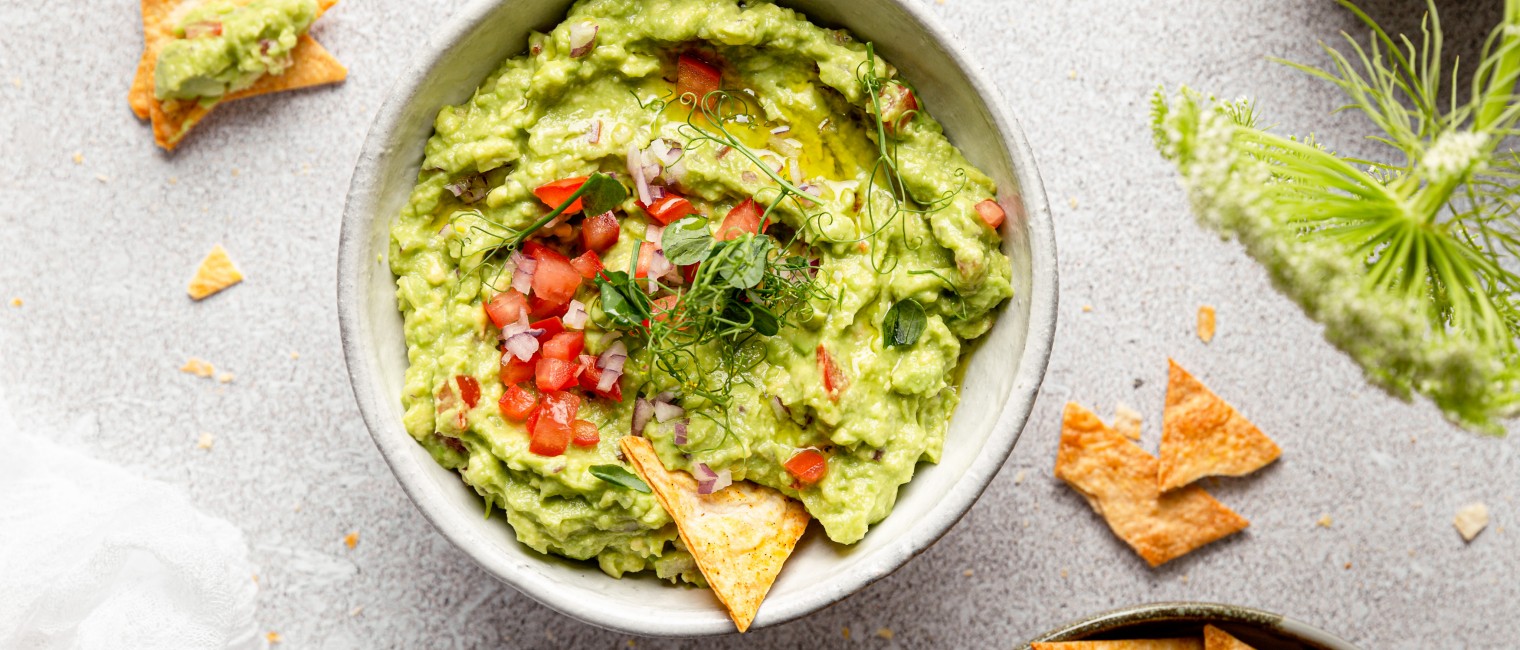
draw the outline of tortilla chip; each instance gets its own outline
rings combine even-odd
[[[1203,642],[1195,638],[1170,638],[1165,639],[1086,641],[1060,642],[1036,642],[1031,644],[1032,650],[1204,650]]]
[[[195,101],[158,101],[154,95],[154,74],[158,57],[164,45],[174,38],[173,27],[185,12],[199,4],[200,0],[141,0],[144,29],[145,46],[129,95],[129,103],[139,119],[152,119],[156,143],[171,152],[194,125],[200,121],[214,106],[204,106]],[[270,93],[338,82],[346,78],[346,68],[308,34],[302,34],[291,54],[294,64],[282,75],[266,75],[248,88],[231,94],[220,101],[228,101]],[[318,18],[338,0],[318,0]]]
[[[1470,542],[1488,526],[1490,520],[1488,507],[1484,503],[1475,502],[1461,508],[1454,517],[1454,525],[1465,542]]]
[[[214,366],[210,363],[195,357],[190,357],[184,365],[180,367],[180,371],[200,377],[205,378],[211,377],[214,373]]]
[[[1206,625],[1204,629],[1204,650],[1255,650],[1253,647],[1239,640],[1232,635],[1212,625]]]
[[[681,538],[693,556],[704,577],[725,607],[741,633],[748,629],[762,601],[811,519],[801,504],[770,488],[741,481],[709,495],[698,495],[698,482],[685,472],[670,472],[665,469],[648,440],[631,436],[621,439],[622,449],[639,475],[649,484],[662,505],[675,521]]]
[[[1142,414],[1122,403],[1118,403],[1115,408],[1114,423],[1113,428],[1119,433],[1132,440],[1137,440],[1141,439],[1142,423]]]
[[[204,258],[188,286],[188,293],[194,300],[201,300],[243,280],[243,276],[233,263],[222,246],[216,245]]]
[[[1281,453],[1280,448],[1253,424],[1173,361],[1169,360],[1170,366],[1161,448],[1160,488],[1164,491],[1186,485],[1204,476],[1242,476],[1255,471],[1277,459]]]
[[[1216,314],[1215,309],[1211,306],[1206,305],[1200,307],[1197,313],[1197,336],[1205,343],[1211,342],[1215,335],[1216,329]]]
[[[1096,512],[1103,516],[1115,534],[1127,543],[1154,568],[1200,547],[1246,528],[1250,523],[1218,502],[1200,488],[1192,485],[1166,494],[1159,491],[1156,481],[1158,462],[1156,458],[1108,427],[1092,412],[1075,403],[1068,403],[1065,408],[1062,435],[1055,474],[1084,496]]]

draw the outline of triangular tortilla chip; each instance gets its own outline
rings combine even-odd
[[[1246,528],[1248,522],[1194,485],[1163,494],[1156,485],[1158,462],[1155,458],[1104,424],[1094,413],[1075,403],[1068,403],[1065,408],[1062,434],[1055,474],[1084,496],[1115,532],[1154,568],[1195,549]]]
[[[243,280],[243,276],[230,259],[222,245],[216,245],[202,261],[188,287],[188,293],[194,300],[201,300]]]
[[[1185,485],[1205,476],[1241,476],[1255,471],[1277,459],[1281,453],[1280,448],[1253,424],[1173,361],[1169,360],[1170,368],[1163,422],[1159,484],[1163,492]]]
[[[1204,650],[1255,650],[1253,647],[1239,640],[1232,635],[1212,625],[1206,625],[1204,629]]]
[[[698,482],[687,473],[666,471],[648,439],[630,436],[621,440],[622,449],[638,473],[651,487],[660,502],[676,523],[681,538],[694,558],[699,569],[742,633],[748,629],[762,601],[811,519],[801,503],[786,497],[773,489],[744,482],[735,483],[710,495],[698,495]]]
[[[1032,650],[1204,650],[1203,642],[1195,638],[1171,638],[1169,639],[1119,640],[1059,642],[1037,642],[1031,644]]]
[[[163,46],[174,37],[174,27],[184,13],[199,4],[202,0],[141,0],[145,45],[129,95],[129,104],[140,119],[152,119],[156,144],[172,151],[194,125],[212,109],[194,101],[158,101],[154,95],[154,75],[159,54]],[[275,92],[339,82],[346,78],[347,69],[308,34],[302,34],[291,54],[294,63],[284,74],[264,76],[248,88],[231,94],[220,101],[228,101]],[[338,0],[318,0],[318,17],[335,4]]]

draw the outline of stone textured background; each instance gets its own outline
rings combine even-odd
[[[851,599],[799,622],[715,641],[636,640],[638,647],[1009,647],[1043,630],[1096,611],[1149,601],[1199,599],[1257,606],[1301,618],[1370,648],[1501,647],[1520,639],[1516,503],[1520,477],[1515,440],[1482,438],[1448,426],[1427,403],[1403,404],[1365,385],[1358,372],[1237,248],[1196,227],[1170,170],[1149,144],[1148,100],[1155,87],[1187,83],[1226,97],[1253,93],[1270,122],[1296,132],[1315,131],[1340,150],[1360,150],[1358,118],[1328,115],[1339,99],[1327,86],[1265,60],[1269,54],[1322,64],[1316,43],[1356,27],[1350,14],[1327,1],[950,0],[927,5],[994,73],[1028,133],[1055,210],[1062,278],[1060,328],[1042,399],[1006,467],[968,517],[926,554]],[[0,3],[0,227],[0,391],[22,425],[187,489],[199,506],[244,528],[261,569],[260,621],[292,647],[627,647],[627,639],[551,612],[490,579],[430,529],[393,481],[357,415],[341,358],[333,297],[338,223],[352,165],[372,115],[411,53],[408,47],[466,0],[348,0],[321,21],[315,33],[352,71],[343,86],[243,101],[218,109],[175,156],[163,155],[128,110],[124,96],[141,47],[137,2]],[[1211,491],[1253,522],[1250,531],[1154,571],[1126,549],[1076,495],[1051,477],[1061,402],[1076,399],[1107,414],[1121,401],[1146,413],[1146,445],[1155,449],[1168,355],[1179,359],[1283,445],[1282,462],[1251,478],[1218,482]],[[204,252],[223,242],[249,280],[199,305],[185,298],[184,283]],[[1452,2],[1444,7],[1450,45],[1470,55],[1497,17],[1497,2]],[[1495,523],[1469,546],[1451,528],[1452,513],[1472,499],[1491,505]],[[1392,29],[1416,31],[1423,2],[1383,0],[1368,9]],[[1219,308],[1219,337],[1207,346],[1193,336],[1194,310],[1205,302]],[[225,385],[176,370],[191,355],[236,377]],[[202,431],[215,435],[214,450],[195,448]],[[352,530],[362,537],[353,551],[341,539]]]

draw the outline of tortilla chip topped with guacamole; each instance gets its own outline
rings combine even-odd
[[[1012,293],[1012,267],[997,229],[1006,217],[993,182],[954,147],[910,83],[868,45],[772,3],[731,0],[628,0],[575,3],[563,24],[530,37],[527,53],[503,62],[467,102],[439,110],[412,195],[393,225],[390,253],[410,362],[401,398],[406,429],[445,467],[454,468],[492,507],[502,509],[520,540],[540,551],[596,561],[611,575],[650,570],[674,580],[692,580],[697,566],[660,500],[628,479],[622,438],[644,437],[667,469],[691,475],[702,495],[745,481],[795,500],[837,543],[854,544],[887,515],[920,462],[938,462],[959,397],[958,371]]]
[[[135,116],[152,121],[156,143],[171,151],[218,102],[281,91],[338,82],[346,78],[346,69],[306,32],[312,23],[338,0],[142,0],[145,47],[128,98]]]

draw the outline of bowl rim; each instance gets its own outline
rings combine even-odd
[[[426,79],[426,75],[453,46],[511,0],[473,0],[449,17],[427,40],[393,82],[373,120],[358,155],[342,215],[336,275],[340,337],[351,388],[368,432],[405,493],[425,519],[445,538],[490,575],[549,608],[586,623],[618,631],[656,637],[701,636],[734,632],[725,615],[711,624],[661,621],[622,612],[590,611],[580,601],[523,578],[506,559],[486,551],[488,544],[472,526],[457,526],[441,515],[442,499],[426,490],[426,478],[401,457],[417,443],[396,422],[382,421],[375,387],[379,371],[369,363],[359,296],[362,289],[355,271],[369,261],[375,196],[368,181],[377,176],[387,152],[386,138],[401,126],[404,106]],[[1006,152],[1022,199],[1030,266],[1029,317],[1015,377],[1000,414],[978,455],[942,499],[942,507],[877,552],[880,561],[858,564],[831,579],[841,588],[822,590],[791,601],[789,607],[761,609],[752,630],[796,620],[846,598],[894,572],[935,543],[969,511],[1005,463],[1030,416],[1054,345],[1058,300],[1058,271],[1054,226],[1047,197],[1030,146],[1013,112],[983,66],[968,55],[960,41],[923,8],[908,0],[885,0],[898,6],[917,28],[940,44],[982,100]]]
[[[1109,632],[1133,625],[1166,621],[1235,623],[1266,628],[1304,642],[1330,650],[1357,650],[1356,646],[1338,636],[1297,619],[1251,607],[1199,601],[1168,601],[1143,604],[1106,611],[1082,618],[1041,634],[1020,647],[1028,650],[1033,642],[1055,642],[1081,640],[1092,634]]]

